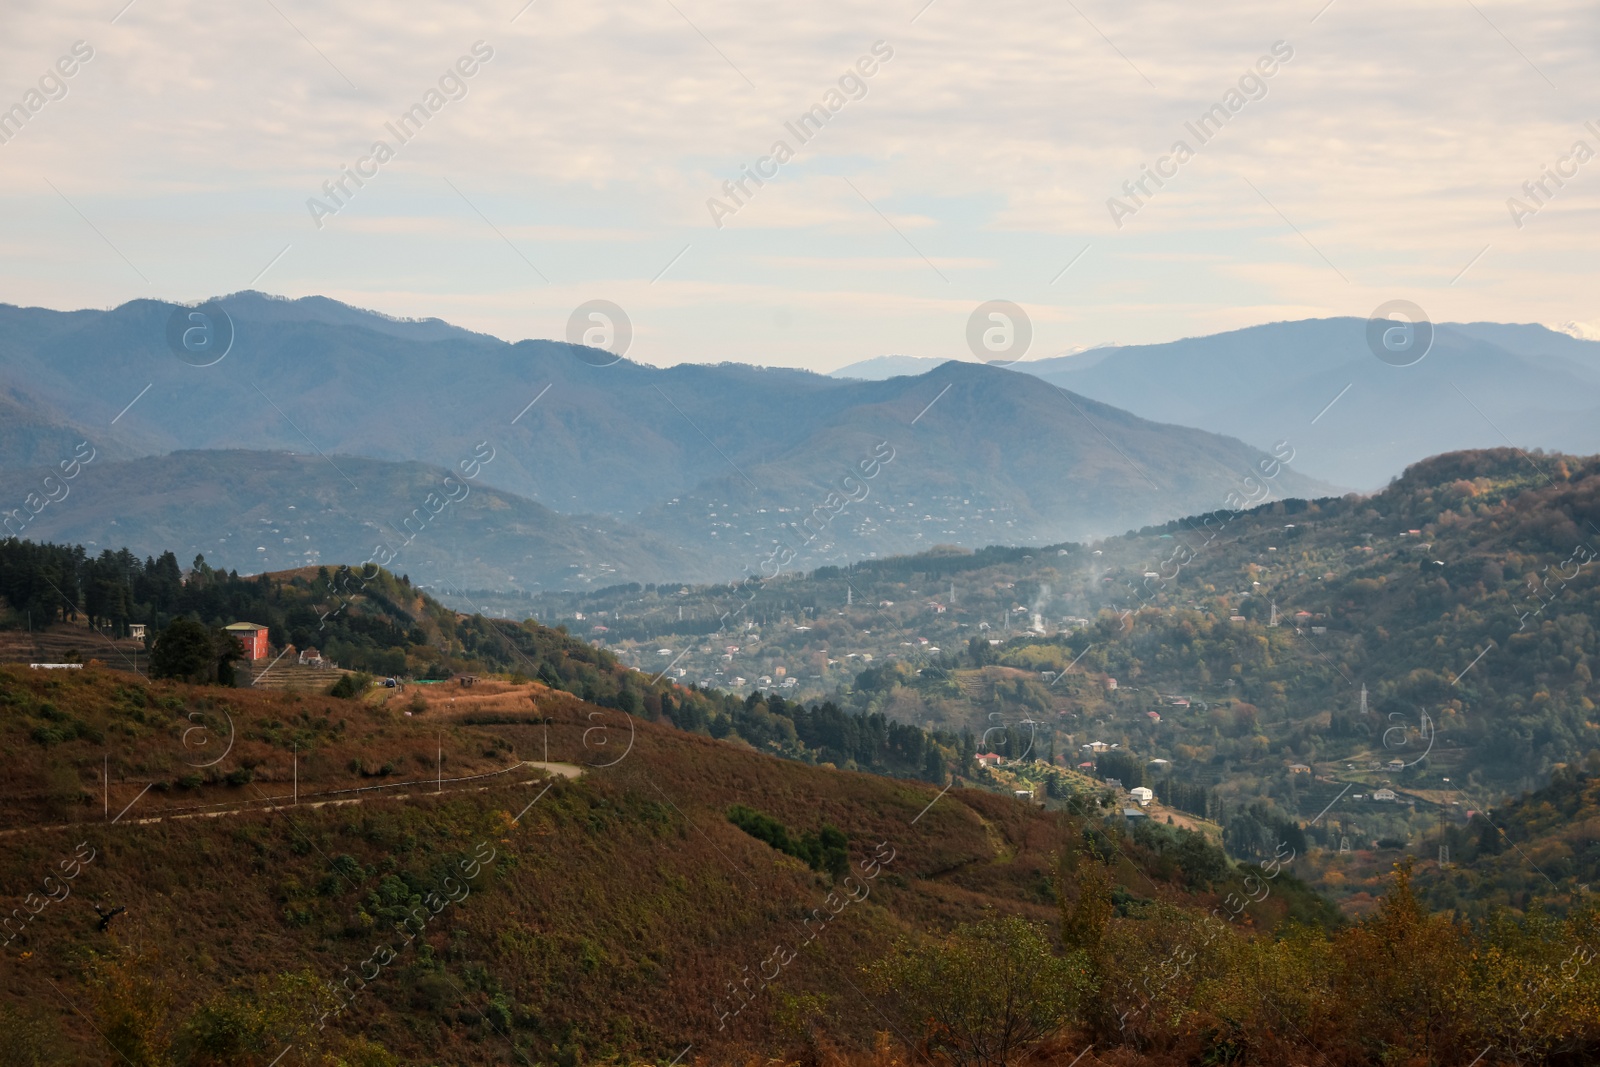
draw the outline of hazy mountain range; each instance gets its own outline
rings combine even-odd
[[[348,532],[299,530],[297,554],[342,561],[380,526],[415,507],[416,490],[444,472],[351,470],[345,456],[453,470],[486,448],[493,451],[476,484],[504,491],[480,499],[519,531],[537,529],[556,558],[543,558],[487,519],[461,554],[460,585],[494,579],[513,588],[547,587],[565,571],[618,580],[673,580],[737,575],[773,565],[796,568],[946,544],[1033,543],[1095,536],[1218,507],[1271,457],[1226,436],[1149,421],[1014,371],[952,361],[923,375],[878,382],[845,381],[804,371],[726,364],[652,368],[547,340],[506,343],[433,320],[400,321],[319,298],[285,301],[245,292],[221,300],[234,324],[233,348],[216,364],[199,368],[176,358],[166,339],[175,306],[139,300],[105,312],[0,308],[0,390],[20,417],[7,422],[3,464],[19,471],[0,486],[20,504],[53,456],[68,457],[76,440],[92,441],[98,458],[76,495],[41,514],[27,535],[122,544],[144,552],[174,545],[202,545],[214,565],[258,570],[261,517],[282,524],[290,506],[315,490],[322,514],[348,524]],[[574,559],[556,513],[610,516],[604,553]],[[1318,495],[1334,489],[1287,467],[1274,485],[1280,495]],[[190,506],[151,505],[177,502],[179,476],[191,480]],[[283,452],[316,458],[285,468]],[[794,553],[767,565],[782,543]],[[365,482],[394,487],[374,497]],[[150,525],[113,530],[111,520]]]
[[[1280,323],[1155,346],[1108,347],[1006,367],[887,356],[831,375],[731,364],[651,368],[554,341],[506,342],[434,320],[399,320],[321,298],[282,300],[249,291],[220,299],[234,326],[232,349],[211,367],[178,359],[167,340],[176,306],[139,300],[108,311],[61,312],[0,306],[0,465],[7,506],[20,506],[45,470],[88,439],[97,453],[72,500],[49,506],[27,535],[129,545],[141,551],[193,544],[215,564],[249,570],[314,560],[361,562],[374,530],[399,523],[446,473],[492,451],[475,476],[480,493],[470,505],[447,509],[415,546],[438,570],[417,578],[483,588],[593,588],[596,582],[706,580],[921,550],[936,544],[1040,544],[1095,537],[1222,507],[1277,455],[1295,457],[1271,482],[1273,496],[1313,496],[1381,485],[1413,461],[1447,450],[1498,444],[1600,452],[1600,344],[1537,326],[1441,325],[1428,356],[1409,368],[1384,364],[1366,347],[1364,319]],[[290,505],[321,517],[287,529]],[[277,524],[283,531],[268,545],[256,528]]]
[[[1541,325],[1439,324],[1427,355],[1412,366],[1394,367],[1375,358],[1366,341],[1366,319],[1338,318],[1277,323],[1157,345],[1094,348],[1082,353],[1021,361],[1011,367],[1155,421],[1192,426],[1235,437],[1263,449],[1287,438],[1297,450],[1296,466],[1308,474],[1362,490],[1376,490],[1419,459],[1449,451],[1508,445],[1590,454],[1600,450],[1600,345],[1580,323],[1554,330]],[[933,361],[891,355],[834,371],[838,377],[875,378],[924,373]]]

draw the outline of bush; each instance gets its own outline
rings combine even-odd
[[[944,1053],[956,1067],[1000,1067],[1073,1021],[1089,985],[1089,967],[1082,952],[1057,957],[1041,927],[1015,916],[964,924],[939,939],[900,940],[887,958],[865,969],[873,990],[898,1002],[905,1029],[922,1032],[930,1050]]]
[[[359,672],[341,675],[327,690],[328,695],[339,698],[348,699],[357,698],[364,694],[371,685],[373,680],[371,676],[364,673]]]

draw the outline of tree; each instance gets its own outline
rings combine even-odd
[[[173,996],[161,970],[159,958],[143,954],[127,946],[122,946],[103,954],[91,953],[88,958],[88,977],[95,1030],[118,1055],[112,1062],[125,1062],[132,1067],[162,1067],[169,1063],[172,1037],[169,1012]]]
[[[968,658],[976,668],[997,663],[998,657],[993,647],[989,643],[988,639],[980,636],[973,636],[968,643]]]
[[[1088,985],[1088,967],[1082,952],[1057,957],[1040,927],[1016,916],[963,924],[944,937],[916,940],[902,938],[886,958],[865,969],[874,990],[899,1002],[905,1027],[922,1030],[928,1050],[943,1053],[958,1067],[1001,1067],[1074,1020]]]
[[[243,983],[212,994],[184,1021],[174,1040],[179,1061],[192,1067],[277,1063],[273,1056],[288,1045],[310,1052],[322,1042],[320,1021],[345,1007],[340,988],[307,969],[270,976],[259,976],[247,985]],[[386,1061],[369,1056],[356,1062],[381,1063]]]
[[[186,617],[178,617],[160,633],[151,654],[150,671],[154,678],[175,678],[195,682],[203,682],[211,679],[215,658],[214,637],[203,625]]]
[[[235,685],[234,661],[245,659],[246,654],[241,641],[231,633],[220,629],[213,634],[214,641],[213,654],[216,658],[216,677],[218,684],[226,686]]]
[[[371,676],[364,673],[356,672],[341,675],[327,690],[328,695],[340,698],[349,699],[360,697],[367,691],[371,684],[372,680]]]
[[[0,1067],[41,1067],[66,1062],[59,1025],[42,1010],[6,1006],[0,1008],[0,1034],[4,1034],[5,1040],[0,1043]]]

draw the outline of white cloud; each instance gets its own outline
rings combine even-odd
[[[1266,3],[1110,5],[951,4],[885,6],[853,0],[787,7],[682,2],[672,5],[539,0],[512,23],[522,0],[443,7],[413,1],[324,7],[300,0],[238,6],[140,0],[111,24],[116,5],[14,3],[0,50],[0,106],[16,100],[77,39],[91,42],[97,55],[0,153],[8,232],[0,252],[0,299],[69,307],[241,288],[286,243],[293,247],[263,284],[293,293],[372,294],[393,314],[461,316],[463,325],[523,336],[530,292],[556,323],[562,295],[636,291],[646,310],[670,283],[736,302],[719,316],[677,316],[650,338],[664,359],[739,358],[832,366],[884,352],[960,353],[962,314],[927,317],[928,302],[958,310],[1001,295],[1029,306],[1069,305],[1080,337],[1148,341],[1298,314],[1364,314],[1392,295],[1417,300],[1435,317],[1562,322],[1600,318],[1585,247],[1600,200],[1600,159],[1585,166],[1518,230],[1504,202],[1582,138],[1600,152],[1577,100],[1600,38],[1600,10],[1569,0],[1531,7],[1418,0],[1379,7],[1338,0],[1322,14]],[[495,55],[321,231],[313,228],[305,203],[481,39]],[[1295,58],[1119,230],[1105,205],[1278,40],[1291,42]],[[720,231],[704,203],[762,155],[880,39],[894,50],[864,85]],[[767,344],[772,302],[838,318],[805,326],[811,343]],[[647,283],[686,244],[692,248],[654,288]],[[1093,249],[1052,287],[1049,280],[1087,244]],[[539,284],[517,251],[552,279]]]

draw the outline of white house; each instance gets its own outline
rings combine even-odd
[[[1372,793],[1372,798],[1377,801],[1396,801],[1397,795],[1393,790],[1386,788],[1381,788]]]
[[[1129,789],[1129,796],[1142,806],[1147,806],[1153,799],[1153,791],[1149,788],[1141,786]]]

